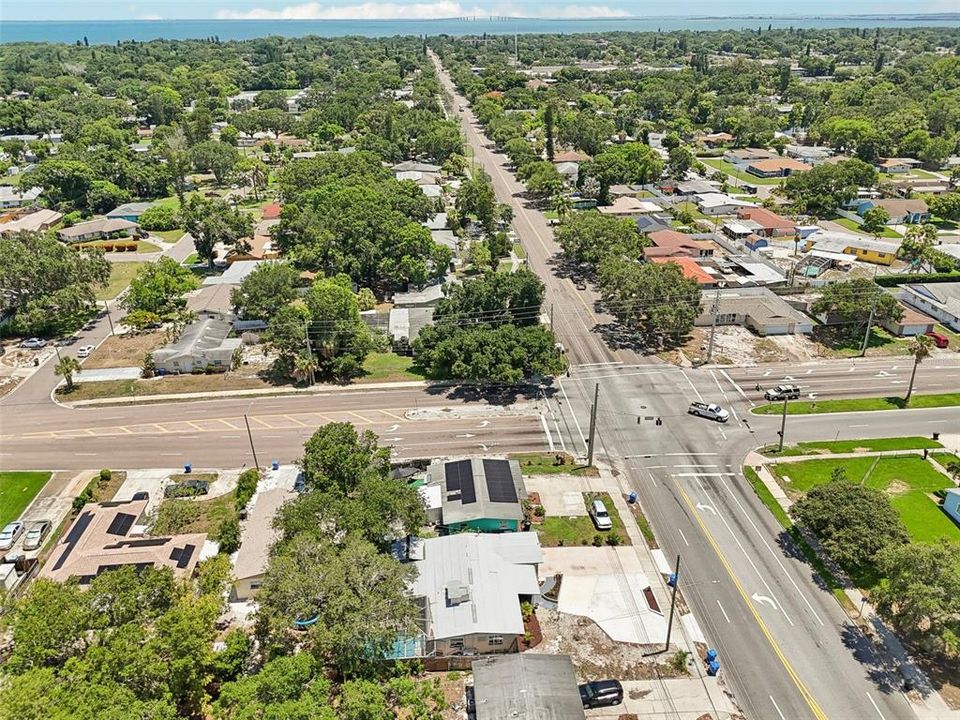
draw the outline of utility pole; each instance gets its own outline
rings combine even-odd
[[[711,364],[715,341],[715,334],[718,321],[720,297],[720,290],[719,286],[716,290],[712,312],[712,323],[706,362],[707,364]]]
[[[787,399],[784,397],[782,409],[781,428],[779,432],[779,445],[778,452],[783,452],[785,430],[785,426],[787,414]]]
[[[597,408],[599,388],[599,383],[596,382],[594,400],[591,409],[588,450],[588,457],[587,466],[593,466],[595,440],[596,422]]]
[[[549,316],[550,320],[550,330],[554,332],[554,303],[551,302],[550,307],[550,312]]]
[[[876,309],[879,299],[879,294],[878,292],[872,303],[869,315],[864,338],[861,348],[859,356],[864,357],[866,353],[869,342],[870,334],[875,314]]]
[[[62,359],[61,355],[59,349],[55,341],[54,346],[55,352],[59,363]]]
[[[254,466],[259,469],[259,464],[258,462],[251,430],[247,414],[244,414],[244,419],[248,436],[250,446],[254,461]]]
[[[304,321],[305,339],[307,356],[310,361],[309,374],[309,382],[312,386],[315,382],[315,378],[314,371],[312,366],[313,362],[313,356],[309,336],[309,321]]]
[[[677,557],[672,589],[671,602],[664,652],[668,652],[669,648],[672,630],[672,626],[675,610],[676,600],[679,581],[680,559],[679,554]]]
[[[115,331],[110,312],[108,304],[106,300],[104,300],[104,306],[107,316],[111,331],[111,335],[115,335]]]

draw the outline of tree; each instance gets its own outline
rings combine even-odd
[[[297,287],[299,283],[299,273],[292,265],[280,262],[262,263],[244,278],[240,285],[231,291],[231,302],[237,315],[242,318],[269,321],[279,310],[297,297]]]
[[[77,359],[71,356],[63,356],[57,363],[54,369],[55,375],[63,377],[66,384],[66,393],[72,392],[74,388],[74,375],[81,372],[82,367]]]
[[[176,209],[169,205],[155,205],[146,209],[139,219],[139,223],[144,230],[151,231],[167,231],[177,228],[178,222],[178,214]]]
[[[288,720],[336,720],[337,716],[330,704],[330,682],[323,677],[322,666],[312,654],[304,652],[289,656],[280,656],[267,661],[258,672],[224,684],[214,707],[214,716],[219,720],[257,720],[261,718],[284,718]]]
[[[303,471],[307,489],[325,491],[335,490],[344,495],[353,491],[361,478],[370,473],[386,477],[390,468],[389,460],[390,452],[388,448],[380,448],[376,434],[368,430],[359,434],[352,423],[328,423],[318,429],[304,445],[304,455],[298,463]]]
[[[910,263],[912,269],[919,270],[927,263],[931,263],[934,256],[934,247],[937,242],[937,227],[931,224],[913,225],[909,227],[898,251],[899,256]]]
[[[551,200],[552,209],[557,213],[558,218],[562,221],[566,219],[572,211],[573,208],[571,199],[566,195],[561,193],[554,196]]]
[[[908,405],[912,395],[917,368],[931,353],[933,345],[931,337],[924,335],[916,335],[911,342],[909,350],[914,359],[910,380],[904,402]]]
[[[234,169],[240,159],[239,153],[235,147],[224,142],[215,140],[207,140],[192,147],[189,152],[190,159],[195,169],[201,172],[209,172],[213,174],[218,185],[223,185]]]
[[[865,232],[878,236],[882,234],[890,217],[889,213],[882,207],[876,206],[869,209],[864,212],[862,218],[861,229]]]
[[[309,367],[301,360],[298,366],[307,371],[304,375],[299,375],[298,379],[306,379],[310,374],[309,369],[315,369],[316,363],[312,354],[307,355],[307,345],[309,326],[311,315],[309,310],[301,301],[280,307],[271,317],[264,338],[272,350],[277,353],[278,357],[273,370],[281,377],[290,377],[296,374],[298,358],[304,358],[309,361]]]
[[[21,187],[42,187],[44,201],[54,208],[60,208],[66,211],[76,209],[86,209],[88,194],[97,177],[93,168],[84,161],[62,158],[58,156],[43,160],[34,168],[25,173],[21,181]]]
[[[346,380],[360,372],[363,361],[373,346],[370,331],[360,316],[357,299],[346,276],[339,276],[333,279],[317,279],[304,299],[310,313],[309,333],[311,350],[317,360],[318,375],[326,379]]]
[[[885,494],[876,489],[855,484],[845,479],[834,479],[808,491],[791,509],[797,521],[815,534],[830,557],[851,571],[862,571],[872,567],[877,553],[887,547],[907,542],[908,536],[902,521]]]
[[[241,211],[231,207],[221,199],[207,199],[195,194],[181,207],[181,217],[185,231],[193,237],[198,255],[207,261],[209,267],[213,269],[216,245],[221,244],[233,248],[240,252],[244,252],[250,249],[246,239],[252,235],[253,229],[251,217]]]
[[[92,212],[102,214],[106,213],[131,199],[130,193],[109,181],[97,180],[92,183],[86,197],[86,205]]]
[[[480,170],[471,178],[463,181],[457,195],[456,202],[456,208],[462,220],[466,220],[469,214],[475,215],[480,223],[487,232],[492,232],[496,226],[496,214],[497,204],[495,194],[489,177]]]
[[[140,312],[164,317],[183,309],[186,304],[185,295],[199,287],[199,282],[194,274],[171,258],[165,256],[156,262],[143,265],[131,281],[129,290],[121,302],[122,306],[132,313]]]
[[[516,170],[531,162],[538,160],[539,156],[529,141],[524,138],[515,138],[508,141],[503,148],[510,160]]]
[[[813,304],[811,309],[816,316],[827,315],[832,321],[841,323],[842,332],[848,335],[859,334],[869,318],[872,307],[874,311],[874,319],[876,323],[896,322],[902,317],[903,311],[896,298],[868,279],[860,278],[848,281],[833,283],[825,287],[820,296]]]
[[[544,126],[546,147],[545,147],[547,159],[552,163],[555,153],[554,137],[555,133],[555,112],[553,102],[548,102],[544,111]]]
[[[187,139],[183,129],[175,127],[157,139],[161,144],[163,156],[170,170],[174,191],[182,207],[185,201],[186,175],[190,167],[190,156]]]
[[[156,85],[149,89],[142,107],[146,111],[149,121],[156,125],[168,125],[174,120],[180,117],[183,111],[183,101],[181,95],[171,87]]]
[[[84,322],[96,300],[94,288],[106,286],[110,276],[110,264],[99,250],[75,251],[57,240],[52,234],[21,232],[0,241],[0,296],[3,306],[13,313],[11,328],[15,333],[26,335],[42,335],[75,329]]]
[[[928,204],[931,213],[936,216],[942,219],[956,221],[960,220],[960,192],[953,191],[930,197]]]
[[[833,164],[820,164],[806,172],[793,174],[787,178],[784,184],[784,192],[801,211],[825,215],[831,213],[855,197],[859,187],[871,187],[877,183],[877,172],[872,166],[858,159],[853,159]]]
[[[564,256],[572,262],[597,265],[608,255],[615,255],[636,259],[640,257],[643,246],[647,243],[637,229],[636,223],[629,219],[585,212],[574,214],[555,230],[555,236],[563,251]]]
[[[537,161],[524,166],[518,175],[525,179],[527,188],[531,193],[541,198],[546,198],[554,196],[560,193],[565,185],[563,177],[551,162],[543,161]]]
[[[960,651],[960,566],[956,563],[960,552],[960,544],[942,538],[934,543],[916,543],[889,546],[879,552],[876,559],[878,570],[883,579],[878,587],[870,594],[879,614],[895,628],[900,635],[909,641],[954,658]]]
[[[669,150],[668,172],[672,178],[683,179],[694,162],[694,156],[687,148],[679,147],[675,147]]]

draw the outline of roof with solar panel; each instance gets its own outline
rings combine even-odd
[[[439,484],[442,489],[442,521],[444,525],[455,530],[463,529],[513,531],[519,529],[519,523],[523,518],[521,502],[527,495],[517,461],[493,458],[471,458],[467,459],[434,461],[427,470],[427,484]],[[485,528],[478,528],[471,524],[485,520],[495,524]]]

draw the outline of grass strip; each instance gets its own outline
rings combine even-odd
[[[914,395],[908,404],[900,397],[874,397],[811,401],[795,401],[787,403],[787,415],[846,412],[879,411],[909,409],[923,409],[960,406],[960,393],[943,393],[945,394]],[[774,415],[782,412],[782,403],[772,403],[753,408],[752,413],[763,415]]]

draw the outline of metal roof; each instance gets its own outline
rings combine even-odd
[[[585,715],[572,662],[569,656],[525,653],[486,657],[473,662],[474,694],[477,720],[502,720],[509,717],[518,720],[583,720]]]

